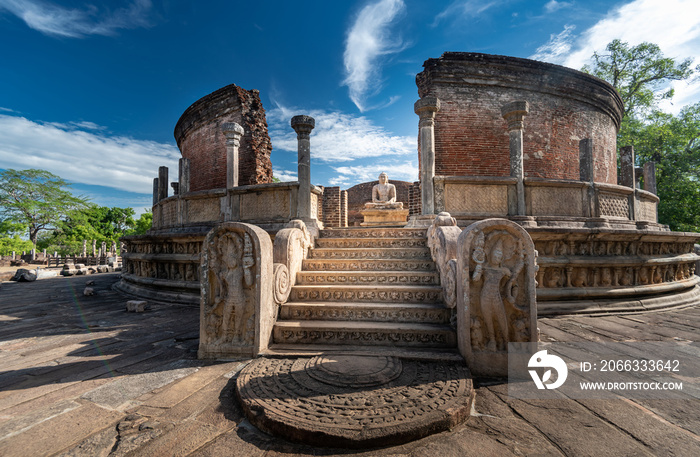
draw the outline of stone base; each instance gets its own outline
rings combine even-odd
[[[448,430],[468,419],[474,399],[474,393],[470,372],[464,364],[459,362],[424,362],[389,356],[365,356],[326,353],[312,358],[284,359],[255,359],[240,372],[237,381],[237,395],[249,420],[261,430],[297,442],[324,447],[359,448],[385,446],[403,443]]]
[[[368,208],[360,211],[365,220],[361,224],[361,226],[405,226],[409,210],[405,209],[384,209]]]

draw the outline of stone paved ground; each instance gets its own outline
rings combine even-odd
[[[209,363],[196,360],[199,310],[187,307],[155,305],[142,314],[124,312],[125,298],[111,290],[117,274],[48,279],[30,283],[3,283],[0,292],[0,456],[60,455],[71,456],[141,455],[148,456],[280,456],[311,455],[418,456],[596,455],[700,455],[700,401],[656,400],[652,401],[598,400],[522,401],[508,398],[505,383],[477,381],[475,412],[467,422],[456,429],[400,446],[359,452],[316,448],[290,443],[265,435],[251,426],[234,400],[235,375],[245,364],[246,360]],[[678,310],[627,316],[540,319],[543,340],[699,340],[700,306]],[[95,296],[82,296],[86,281],[94,280]]]

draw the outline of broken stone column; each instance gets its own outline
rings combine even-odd
[[[96,240],[92,240],[92,256],[95,257],[96,257],[97,253]]]
[[[171,182],[170,185],[173,190],[173,195],[176,196],[179,194],[179,183],[177,182]]]
[[[501,112],[502,116],[507,122],[510,139],[509,147],[510,151],[510,175],[517,178],[516,188],[517,200],[517,214],[522,216],[526,215],[524,184],[523,151],[523,140],[524,118],[529,112],[529,105],[527,101],[515,101],[502,107]]]
[[[185,194],[189,192],[190,172],[190,160],[186,158],[180,158],[179,161],[179,173],[178,178],[179,186],[179,194]]]
[[[152,206],[155,206],[158,202],[159,181],[159,178],[154,178],[153,181],[153,195]]]
[[[348,194],[346,190],[340,191],[340,227],[348,227]]]
[[[87,255],[87,240],[83,240],[83,245],[82,250],[81,257],[86,257]]]
[[[414,105],[414,112],[419,115],[420,168],[421,195],[422,203],[422,215],[431,215],[435,213],[434,198],[434,188],[433,179],[435,175],[435,151],[434,122],[435,116],[440,108],[440,101],[436,96],[428,95],[417,101]]]
[[[635,188],[635,163],[633,146],[626,146],[621,148],[620,149],[620,154],[621,176],[620,185],[632,188]]]
[[[237,187],[239,184],[239,152],[240,140],[245,130],[239,124],[235,123],[224,123],[221,128],[226,138],[227,162],[227,188]]]
[[[315,121],[313,117],[305,115],[296,115],[291,120],[291,126],[297,134],[298,142],[298,176],[299,186],[298,197],[297,216],[306,222],[311,219],[311,194],[310,171],[310,134],[315,126]]]
[[[159,167],[158,186],[158,201],[168,198],[168,167],[162,166]]]
[[[648,162],[643,165],[644,190],[652,193],[656,195],[657,194],[656,171],[656,164],[653,162]]]

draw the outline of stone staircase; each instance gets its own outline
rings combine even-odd
[[[292,352],[346,350],[363,349],[383,353],[399,350],[455,353],[456,333],[449,325],[451,313],[444,305],[439,277],[426,244],[425,229],[385,228],[346,228],[323,230],[297,278],[288,303],[282,305],[279,318],[274,328],[272,352]]]

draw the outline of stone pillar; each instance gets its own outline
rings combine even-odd
[[[243,127],[236,123],[224,123],[221,128],[226,138],[227,162],[227,188],[237,187],[239,184],[239,153],[240,139],[244,132]]]
[[[656,164],[653,162],[648,162],[643,165],[644,187],[643,189],[656,195],[657,194],[656,171]]]
[[[96,240],[92,240],[92,256],[95,257],[96,257],[97,253]]]
[[[162,166],[159,167],[158,186],[158,201],[168,198],[168,167]]]
[[[523,153],[523,140],[524,118],[529,112],[529,105],[527,101],[514,101],[502,107],[501,112],[503,118],[507,121],[510,139],[509,147],[510,149],[510,175],[517,178],[516,190],[517,198],[517,214],[521,216],[526,215],[524,184]]]
[[[635,188],[635,162],[633,145],[620,148],[621,179],[620,185],[632,188]]]
[[[315,119],[306,115],[296,115],[291,120],[291,126],[297,134],[298,142],[298,179],[299,183],[297,216],[306,222],[311,219],[311,194],[310,171],[310,133],[315,126]]]
[[[87,241],[85,240],[83,240],[83,245],[81,257],[86,257],[87,255]]]
[[[31,259],[32,261],[36,260],[36,249],[34,248],[30,250]]]
[[[579,159],[580,181],[587,182],[594,182],[594,169],[593,146],[593,140],[589,138],[579,140]]]
[[[185,158],[179,158],[179,173],[178,177],[179,187],[179,194],[185,194],[189,192],[190,172],[190,160]]]
[[[159,179],[154,177],[153,182],[153,199],[152,206],[155,206],[158,202]]]
[[[46,258],[47,256],[47,249],[45,249],[47,248],[43,249],[43,257]]]
[[[421,187],[422,215],[428,215],[435,214],[434,199],[434,188],[433,179],[435,175],[435,149],[434,124],[435,114],[440,110],[440,100],[434,96],[428,95],[417,101],[414,105],[414,111],[419,117],[420,176]]]
[[[176,196],[179,194],[179,182],[171,182],[170,184],[173,190],[173,195]]]
[[[340,194],[340,209],[341,213],[340,218],[340,227],[348,227],[348,194],[346,190],[342,190]]]
[[[12,260],[15,261],[16,261],[16,251],[12,251]]]

